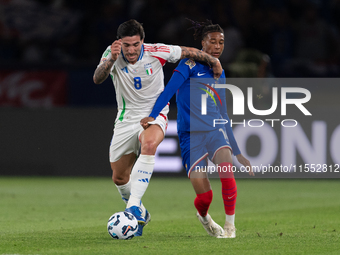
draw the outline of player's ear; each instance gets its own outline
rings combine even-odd
[[[202,40],[201,42],[202,46],[202,50],[206,49],[205,48],[206,43],[205,40]]]

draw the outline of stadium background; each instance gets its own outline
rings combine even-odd
[[[159,42],[189,46],[200,47],[200,42],[193,40],[190,24],[185,18],[202,21],[207,18],[221,25],[225,32],[225,51],[221,59],[228,77],[271,77],[294,78],[309,77],[314,78],[337,78],[340,73],[339,52],[340,0],[285,0],[173,1],[139,0],[122,1],[61,1],[6,0],[0,2],[0,175],[17,175],[110,176],[111,172],[108,161],[108,151],[116,110],[114,90],[110,78],[101,85],[93,84],[92,77],[103,50],[114,41],[117,25],[133,17],[144,24],[146,35],[145,43]],[[294,156],[298,162],[304,162],[325,152],[328,164],[340,163],[339,102],[336,98],[336,87],[326,88],[317,85],[309,89],[320,98],[319,103],[310,107],[318,109],[320,118],[303,123],[304,133],[311,143],[305,148],[295,147]],[[175,129],[173,120],[167,136],[159,149],[155,175],[185,175],[181,162]],[[251,150],[244,153],[257,159],[265,145],[258,142],[258,137],[254,136],[244,143]],[[279,142],[273,150],[278,152],[273,163],[278,163],[285,152]],[[166,83],[170,77],[175,65],[167,63],[164,67]],[[314,130],[325,138],[321,148],[312,137]],[[170,120],[176,119],[175,100],[171,100]],[[275,132],[278,140],[282,139],[279,128]],[[304,149],[311,152],[309,157],[301,154]],[[266,90],[259,93],[266,96]]]

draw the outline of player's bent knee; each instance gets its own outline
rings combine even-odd
[[[116,172],[113,172],[112,177],[113,182],[117,185],[120,186],[118,185],[123,185],[127,183],[129,180],[129,176],[120,175],[115,173]]]
[[[141,146],[141,153],[145,155],[155,155],[158,144],[153,140],[150,140],[143,142]]]

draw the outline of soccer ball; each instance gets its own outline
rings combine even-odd
[[[138,229],[138,222],[136,218],[131,213],[123,211],[124,212],[118,212],[114,214],[109,218],[107,226],[108,232],[112,238],[117,239],[121,239],[125,240],[133,238]]]

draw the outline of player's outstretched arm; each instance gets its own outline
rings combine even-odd
[[[214,78],[217,79],[221,76],[223,70],[220,62],[219,59],[216,58],[202,51],[195,48],[181,46],[182,51],[181,58],[181,59],[186,58],[191,58],[198,61],[202,61],[208,63],[212,66],[214,74]]]
[[[117,59],[121,51],[121,40],[117,40],[113,42],[111,46],[111,54],[109,54],[109,57],[99,65],[96,69],[94,73],[93,80],[95,84],[100,84],[105,81],[109,74],[113,65]]]
[[[249,172],[248,172],[250,176],[254,176],[255,175],[252,169],[252,167],[249,160],[242,155],[243,154],[240,154],[236,155],[236,157],[239,162],[240,163],[247,168],[248,171],[249,169]]]

